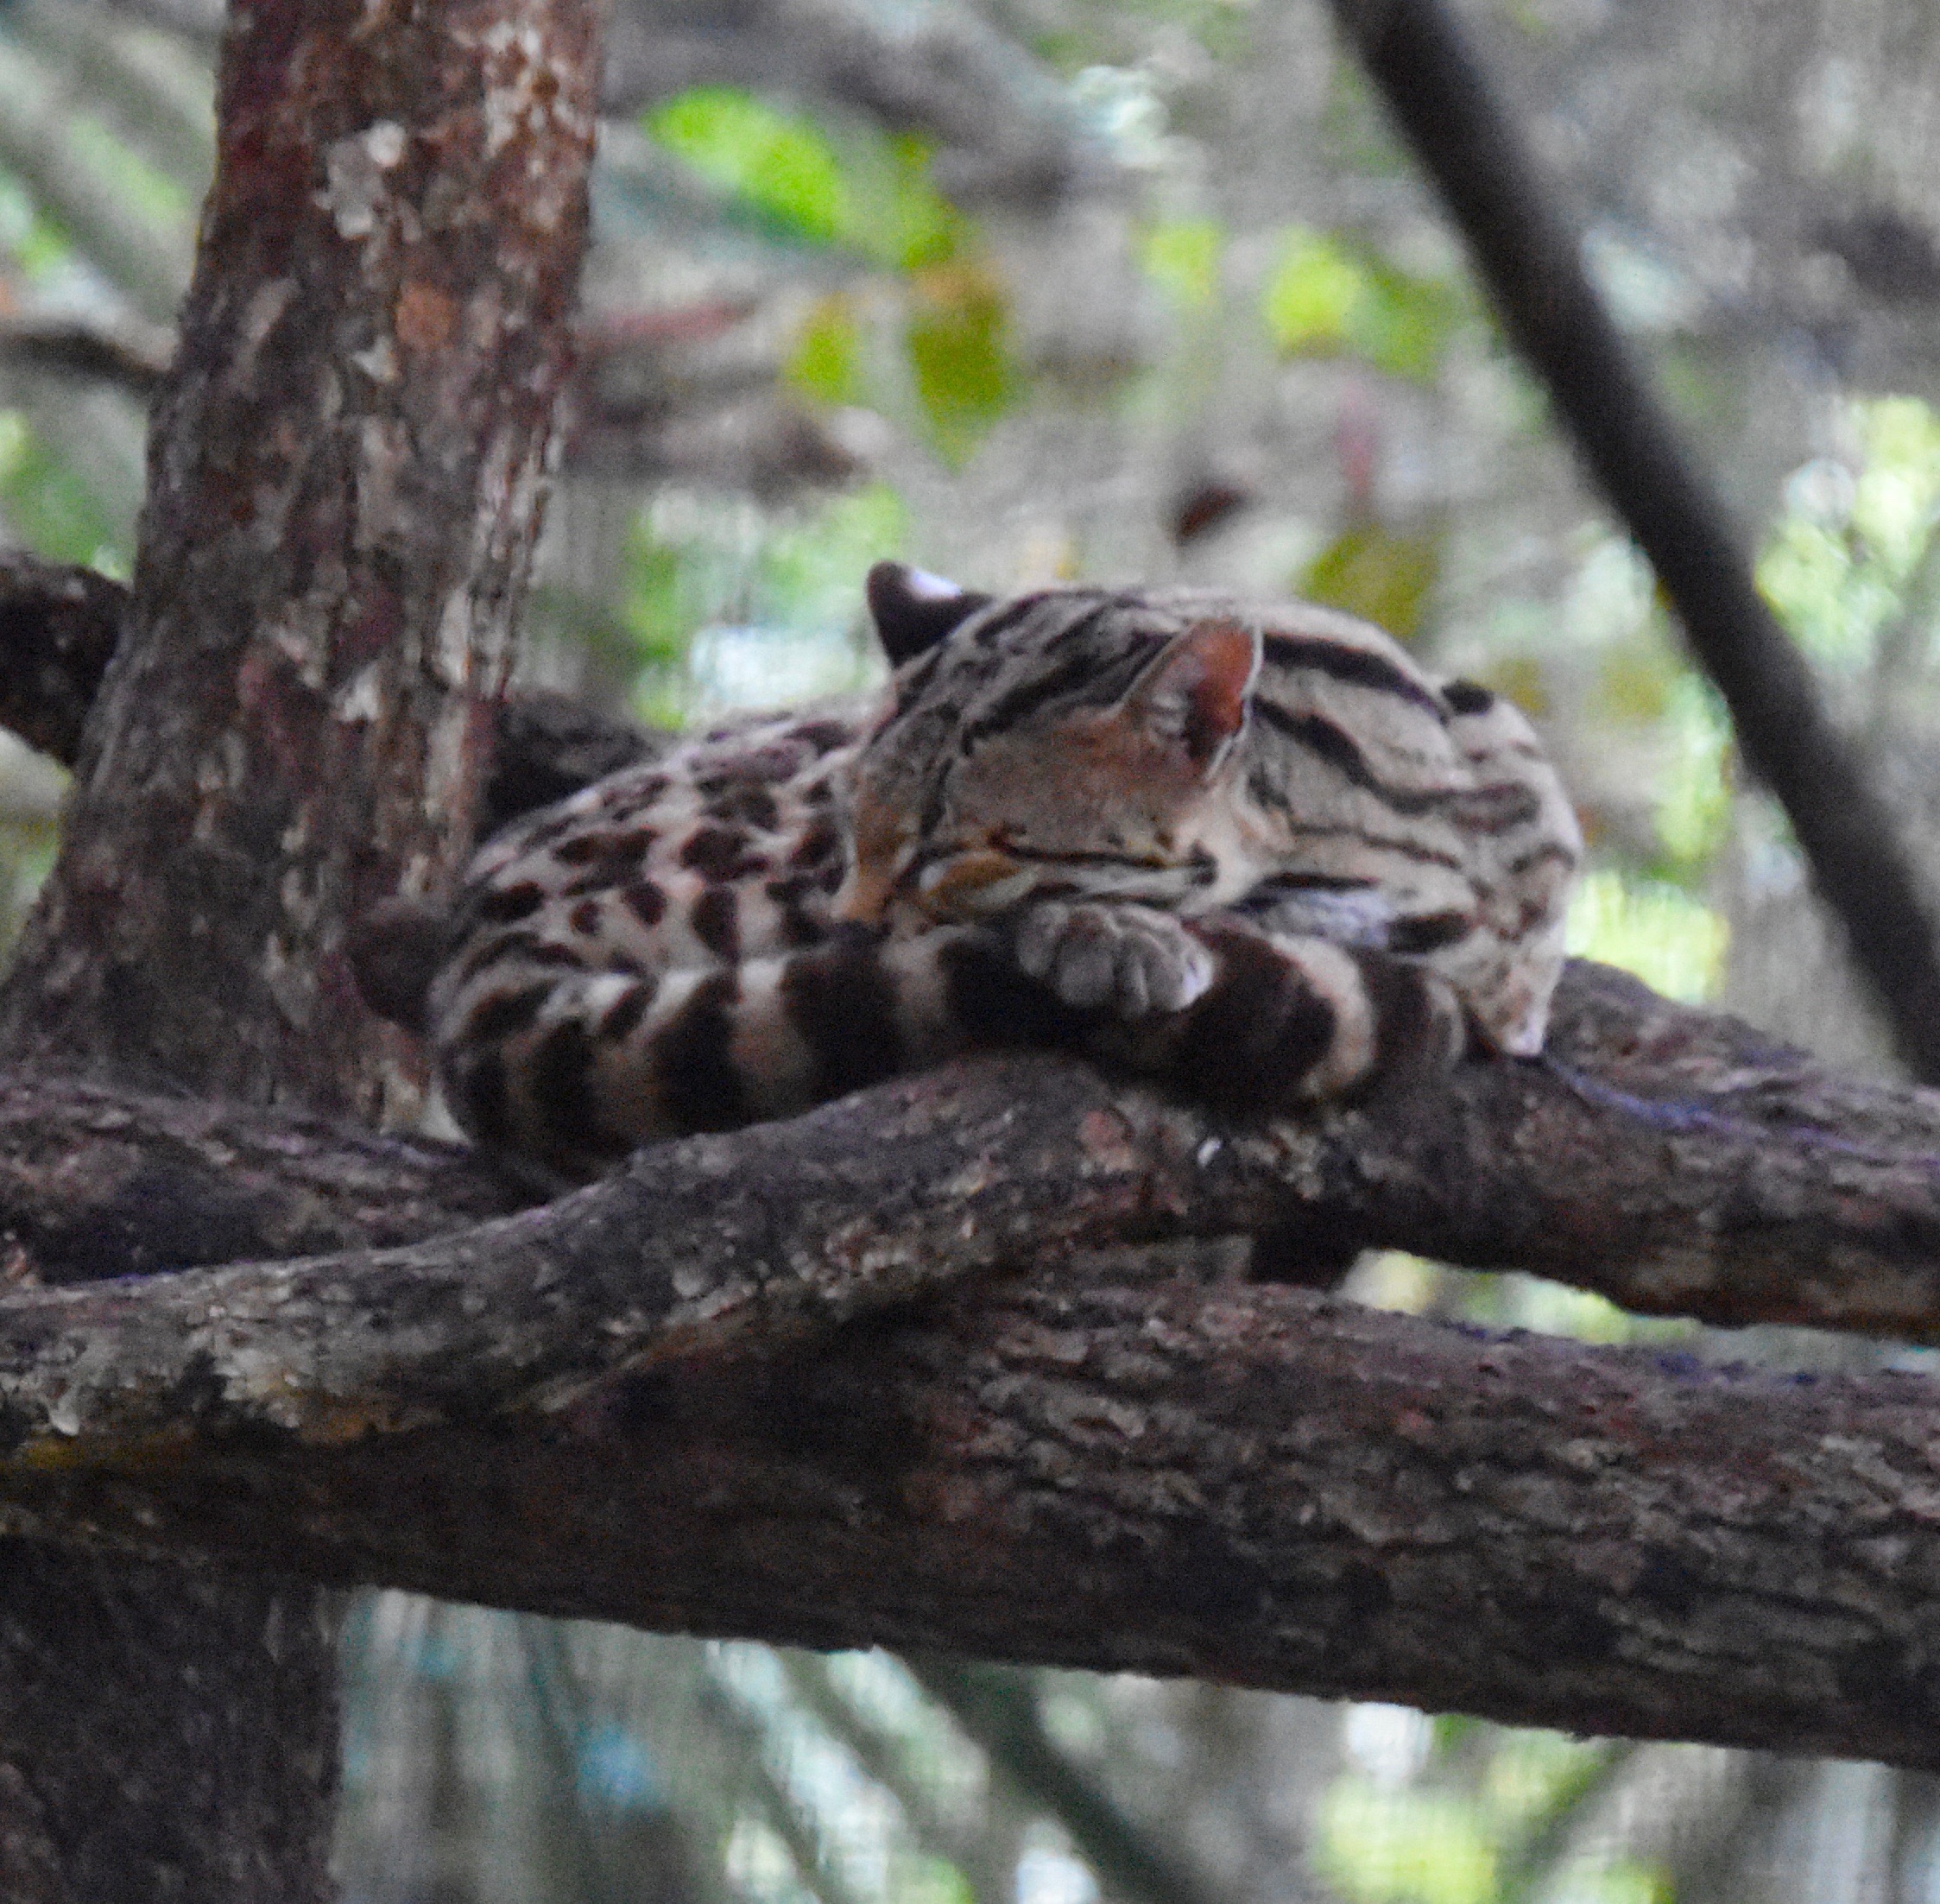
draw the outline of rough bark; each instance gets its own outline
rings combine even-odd
[[[1929,1380],[1905,1375],[1806,1379],[1704,1367],[1691,1357],[1489,1338],[1310,1296],[1168,1276],[1166,1254],[1087,1254],[1109,1239],[1337,1222],[1446,1238],[1622,1259],[1655,1237],[1676,1265],[1751,1263],[1791,1236],[1902,1304],[1924,1276],[1918,1215],[1881,1216],[1882,1185],[1931,1187],[1937,1103],[1930,1093],[1842,1085],[1775,1057],[1731,1021],[1659,1005],[1620,976],[1576,967],[1559,1020],[1572,1070],[1476,1066],[1444,1091],[1269,1133],[1227,1129],[1052,1058],[989,1059],[858,1096],[796,1122],[643,1152],[625,1174],[547,1207],[387,1252],[33,1291],[0,1300],[9,1452],[0,1466],[0,1526],[71,1540],[294,1568],[314,1580],[387,1582],[522,1608],[828,1646],[886,1642],[1452,1706],[1516,1721],[1937,1763],[1940,1464]],[[177,1106],[169,1142],[239,1150],[247,1181],[274,1185],[278,1148],[338,1235],[396,1234],[382,1181],[408,1193],[406,1222],[439,1223],[439,1183],[471,1207],[490,1179],[441,1147],[357,1138],[313,1120]],[[62,1194],[20,1143],[1,1205]],[[1735,1299],[1756,1314],[1794,1302],[1786,1278],[1755,1272]],[[1516,1172],[1553,1180],[1545,1207],[1508,1222]],[[69,1126],[109,1120],[106,1096],[78,1092]],[[115,1142],[163,1116],[130,1097]],[[1713,1172],[1705,1155],[1728,1135],[1738,1162]],[[252,1220],[288,1233],[273,1193]],[[1669,1112],[1634,1095],[1675,1080]],[[1826,1140],[1816,1121],[1834,1115],[1856,1139]]]
[[[153,420],[147,502],[125,631],[82,737],[68,837],[0,1003],[0,1053],[257,1102],[306,1102],[378,1117],[416,1101],[415,1057],[375,1031],[350,984],[341,948],[348,920],[375,895],[443,880],[468,844],[486,724],[478,703],[501,682],[529,554],[583,239],[596,61],[592,6],[579,0],[477,0],[373,12],[351,1],[243,0],[226,40],[218,87],[218,159],[175,358]],[[324,1896],[337,1756],[332,1617],[315,1587],[281,1578],[85,1559],[21,1546],[0,1553],[0,1834],[10,1897],[295,1901]]]
[[[355,9],[278,3],[239,15],[219,81],[220,158],[176,360],[158,410],[129,635],[109,675],[65,851],[0,1008],[0,1034],[22,1056],[81,1050],[130,1075],[187,1081],[240,1097],[298,1090],[376,1118],[384,1107],[386,1064],[341,961],[343,922],[375,896],[418,889],[452,859],[471,816],[488,698],[502,685],[556,398],[566,376],[591,135],[592,21],[586,7],[493,0],[387,16],[375,31]]]
[[[196,1416],[209,1429],[270,1420],[314,1431],[344,1405],[383,1416],[390,1394],[426,1415],[505,1404],[540,1381],[596,1382],[639,1357],[803,1320],[936,1294],[999,1262],[1052,1271],[1068,1250],[1160,1237],[1255,1234],[1268,1272],[1324,1279],[1363,1246],[1401,1247],[1462,1262],[1535,1268],[1637,1309],[1940,1339],[1940,1097],[1844,1079],[1723,1016],[1669,1003],[1618,971],[1575,962],[1559,994],[1549,1064],[1467,1066],[1432,1089],[1264,1129],[1237,1126],[1046,1058],[993,1059],[864,1095],[793,1123],[643,1152],[622,1175],[509,1226],[468,1227],[530,1199],[477,1154],[420,1140],[378,1137],[317,1117],[152,1097],[34,1074],[0,1076],[0,1228],[13,1294],[0,1301],[0,1370],[19,1437],[43,1433],[53,1416],[106,1448],[162,1420],[192,1369],[205,1378]],[[209,1274],[68,1295],[28,1287],[203,1263]],[[226,1336],[257,1373],[208,1356]]]
[[[45,1461],[7,1477],[8,1524],[290,1566],[324,1579],[376,1580],[534,1610],[825,1647],[888,1643],[1465,1709],[1514,1722],[1839,1753],[1935,1766],[1940,1476],[1930,1382],[1914,1376],[1791,1378],[1703,1367],[1690,1357],[1496,1340],[1294,1292],[1135,1281],[1128,1264],[1067,1262],[1055,1288],[1011,1281],[906,1322],[861,1323],[799,1358],[664,1367],[563,1410],[318,1445],[264,1433],[149,1448],[123,1466],[67,1471]]]

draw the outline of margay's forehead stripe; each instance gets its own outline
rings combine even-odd
[[[1449,711],[1420,681],[1388,660],[1368,650],[1321,638],[1267,632],[1262,642],[1264,658],[1269,667],[1310,671],[1337,681],[1389,694],[1412,703],[1445,725]]]

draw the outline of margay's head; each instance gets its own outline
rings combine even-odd
[[[1175,908],[1215,882],[1233,821],[1227,790],[1260,657],[1260,635],[1235,605],[1214,596],[1133,594],[1072,586],[996,601],[894,563],[871,570],[868,599],[882,645],[896,671],[885,711],[857,762],[854,794],[854,863],[835,906],[841,916],[869,922],[974,921],[1036,894],[1141,899]]]

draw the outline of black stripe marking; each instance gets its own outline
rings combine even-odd
[[[1376,851],[1387,852],[1421,863],[1431,864],[1461,872],[1468,872],[1468,863],[1462,857],[1400,837],[1392,837],[1348,825],[1304,823],[1283,808],[1292,830],[1299,836],[1317,839],[1343,839]]]
[[[1263,655],[1267,664],[1278,667],[1311,671],[1334,680],[1395,696],[1424,710],[1445,726],[1448,710],[1419,680],[1398,664],[1378,655],[1324,638],[1270,633],[1263,637]]]
[[[1519,877],[1546,862],[1554,862],[1572,869],[1577,863],[1577,855],[1573,850],[1558,842],[1551,841],[1534,848],[1507,863],[1504,870],[1507,876],[1513,878]]]
[[[1449,802],[1450,811],[1467,830],[1483,834],[1499,834],[1540,818],[1541,799],[1534,789],[1521,782],[1499,782],[1451,795]]]
[[[1175,1081],[1196,1097],[1236,1108],[1259,1108],[1297,1101],[1299,1085],[1329,1053],[1337,1032],[1334,1009],[1270,942],[1256,933],[1209,926],[1197,933],[1218,957],[1218,970],[1212,988],[1194,1008],[1171,1059]]]
[[[530,1028],[557,988],[553,983],[546,982],[523,987],[515,991],[490,998],[467,1016],[459,1040],[463,1044],[486,1046],[498,1043]]]
[[[654,1037],[652,1047],[663,1111],[680,1129],[698,1132],[730,1130],[749,1123],[752,1114],[741,1076],[732,1057],[732,1011],[740,994],[736,975],[723,971],[703,981]]]
[[[583,968],[582,956],[570,948],[545,940],[530,930],[519,929],[494,933],[480,940],[458,965],[453,976],[454,985],[461,987],[490,966],[502,961],[547,968]]]
[[[1459,1021],[1446,1021],[1435,1012],[1432,990],[1435,981],[1422,969],[1373,950],[1354,950],[1349,954],[1354,959],[1370,1007],[1375,1031],[1375,1054],[1366,1077],[1370,1081],[1440,1066],[1460,1054],[1459,1041],[1451,1047],[1441,1041],[1445,1031],[1460,1037]]]
[[[816,1061],[811,1091],[818,1103],[895,1075],[904,1060],[895,1020],[895,989],[882,965],[878,945],[870,939],[846,934],[838,941],[786,963],[780,985],[780,999],[790,1023],[807,1045]]]
[[[1274,895],[1294,891],[1345,892],[1371,890],[1377,883],[1373,878],[1303,871],[1276,872],[1261,880],[1244,895],[1241,903],[1269,902]]]
[[[480,1143],[501,1148],[514,1148],[515,1139],[509,1109],[504,1063],[496,1051],[477,1054],[452,1082],[453,1097],[464,1126]]]
[[[1419,815],[1447,807],[1454,789],[1432,789],[1419,792],[1390,788],[1372,770],[1355,738],[1337,723],[1317,712],[1292,713],[1262,696],[1254,703],[1259,715],[1266,723],[1337,769],[1349,783],[1377,798],[1398,814]]]
[[[1066,1046],[1077,1042],[1084,1028],[1082,1021],[1050,992],[1023,976],[1007,951],[994,939],[980,934],[964,934],[938,950],[938,963],[945,981],[947,1013],[971,1044],[983,1047]]]
[[[1387,949],[1397,955],[1420,956],[1462,941],[1474,931],[1476,921],[1467,914],[1451,911],[1407,917],[1396,921],[1387,935]]]
[[[657,989],[656,981],[644,976],[623,994],[603,1015],[596,1033],[602,1043],[622,1044],[639,1026],[651,1005]]]
[[[585,1028],[578,1020],[564,1019],[547,1028],[528,1067],[528,1090],[534,1110],[558,1151],[577,1155],[593,1147],[589,1142],[599,1130],[598,1108],[591,1087],[595,1051]]]

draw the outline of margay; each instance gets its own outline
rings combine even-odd
[[[456,939],[424,1011],[449,1103],[475,1137],[580,1177],[609,1167],[643,1140],[776,1116],[974,1046],[1062,1043],[1225,1104],[1267,1109],[1356,1091],[1398,1069],[1450,1062],[1463,1051],[1536,1053],[1562,960],[1562,914],[1582,846],[1569,801],[1523,717],[1482,687],[1431,676],[1379,629],[1327,610],[1194,591],[1066,587],[995,601],[888,563],[871,572],[869,601],[894,677],[866,716],[775,718],[719,731],[605,779],[509,828],[478,851],[458,899]]]

